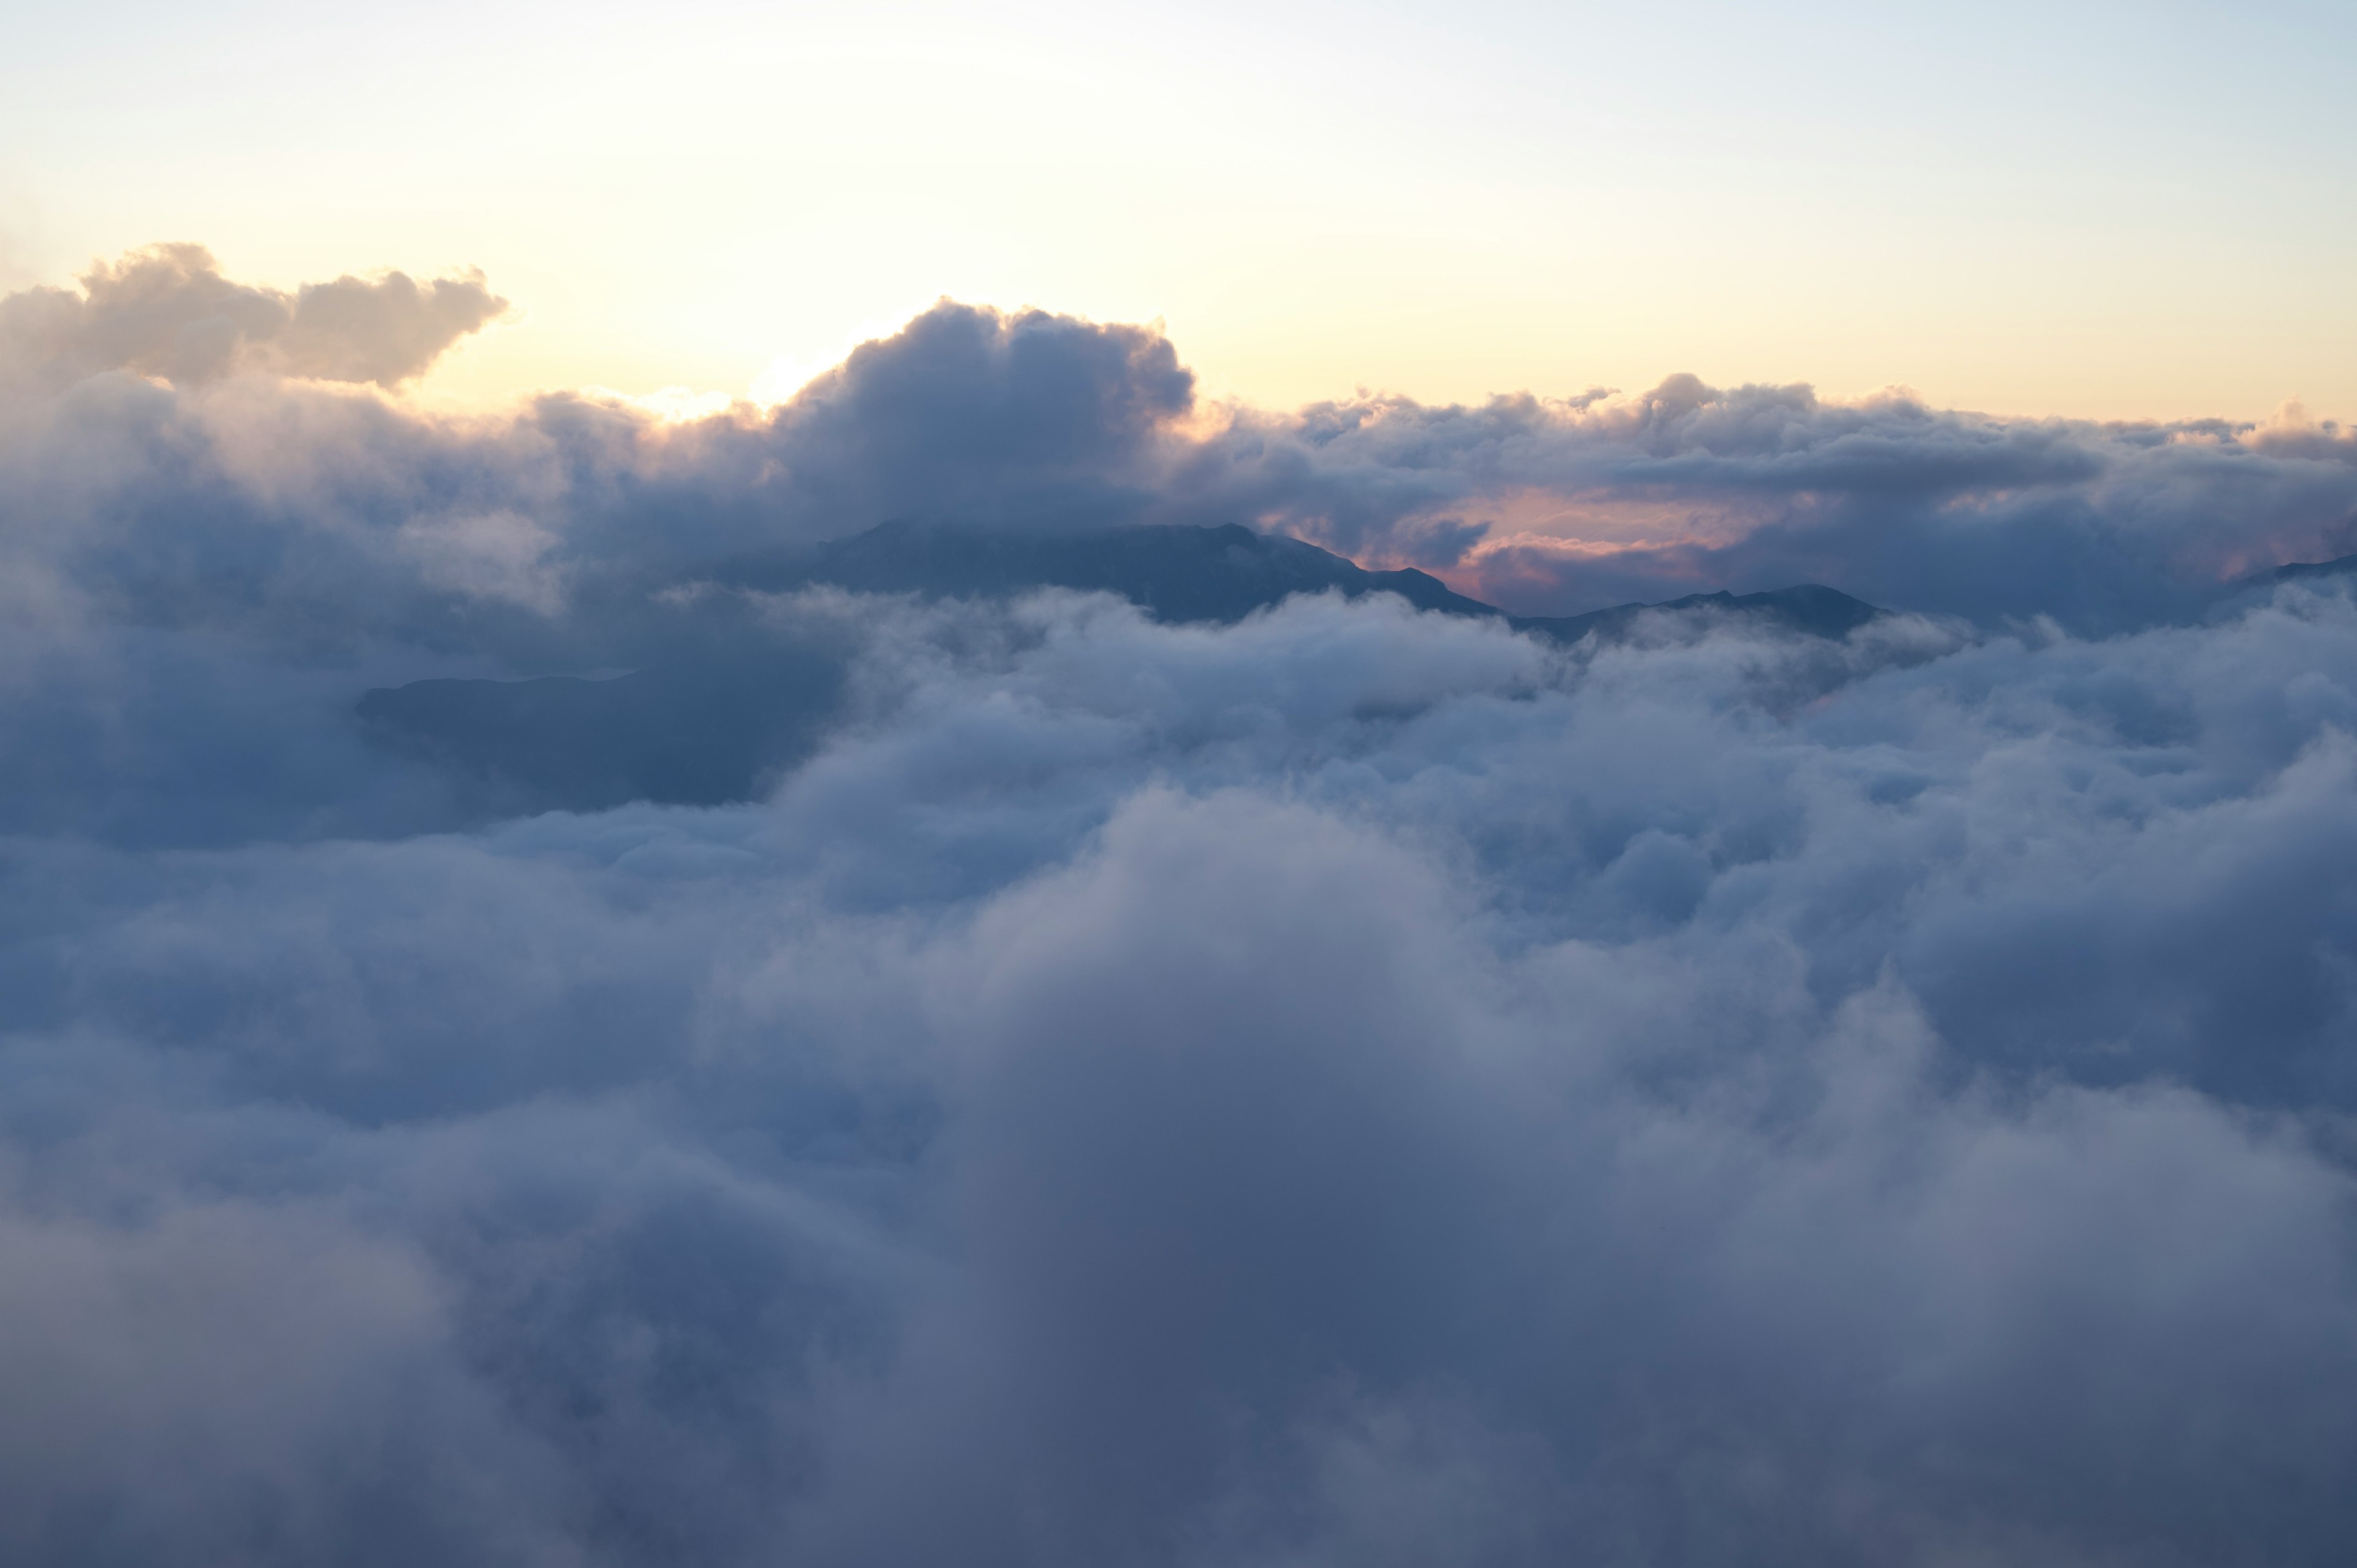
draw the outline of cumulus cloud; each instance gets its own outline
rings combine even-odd
[[[92,272],[87,295],[38,289],[0,305],[0,377],[46,389],[10,418],[2,485],[35,518],[24,562],[167,619],[207,614],[230,585],[273,614],[242,623],[316,640],[443,628],[464,644],[542,668],[635,662],[637,653],[581,647],[638,636],[647,594],[701,580],[773,587],[813,545],[892,521],[1041,531],[1232,521],[1298,535],[1379,566],[1417,565],[1511,611],[1555,616],[1726,587],[1740,593],[1816,580],[1889,608],[1962,617],[1992,628],[2046,616],[2084,635],[2199,616],[2237,578],[2357,549],[2357,437],[2290,409],[2266,424],[2103,425],[1935,411],[1901,393],[1845,405],[1794,386],[1718,389],[1679,376],[1638,397],[1512,398],[1447,409],[1379,397],[1285,413],[1201,408],[1169,342],[1147,329],[942,304],[811,382],[785,404],[676,423],[617,402],[551,395],[500,421],[451,424],[291,381],[213,375],[232,363],[298,376],[393,377],[503,307],[477,282],[339,281],[285,295],[229,282],[192,249],[167,247]],[[174,380],[167,388],[94,373],[125,365]],[[201,539],[177,521],[198,504],[214,520]]]
[[[19,354],[1,435],[0,864],[0,1550],[21,1562],[1033,1564],[2338,1563],[2357,1526],[2357,1191],[2348,1135],[2357,1086],[2357,600],[2330,574],[2205,598],[2224,572],[2329,545],[2348,438],[2293,414],[2257,429],[2102,429],[1672,382],[1648,398],[1433,411],[1394,401],[1206,419],[1168,343],[1146,330],[943,305],[770,412],[673,425],[585,396],[465,424],[308,384],[284,321],[221,376]],[[1742,617],[1637,617],[1627,637],[1563,645],[1385,596],[1299,595],[1232,622],[1169,622],[1104,593],[863,595],[793,577],[813,545],[890,520],[1039,532],[1243,518],[1558,601],[1821,579],[1904,611],[1821,639]],[[510,749],[605,791],[557,811],[529,765],[496,780],[372,727],[363,693],[469,677],[544,678],[652,747],[562,750],[513,684],[468,689]],[[759,789],[642,799],[695,735],[771,704],[793,738],[732,733]],[[1576,552],[1542,505],[1600,520]]]
[[[13,376],[51,388],[108,371],[127,371],[188,386],[246,368],[306,378],[392,385],[420,374],[451,346],[508,309],[477,274],[418,283],[397,271],[371,281],[347,275],[325,284],[307,285],[294,293],[231,283],[202,246],[176,242],[155,246],[112,263],[100,263],[81,278],[81,292],[38,287],[0,301],[0,362]]]

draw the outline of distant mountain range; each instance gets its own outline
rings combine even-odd
[[[769,779],[811,753],[839,710],[845,675],[840,660],[803,647],[769,646],[654,666],[616,679],[431,680],[366,693],[357,711],[383,741],[470,774],[500,810],[597,810],[636,800],[710,805],[750,797]],[[1048,586],[1117,594],[1165,622],[1233,622],[1298,593],[1394,594],[1419,609],[1489,619],[1565,644],[1626,637],[1641,616],[1729,617],[1836,639],[1887,612],[1834,589],[1813,584],[1748,595],[1697,594],[1655,605],[1628,604],[1569,618],[1517,617],[1458,594],[1420,570],[1372,571],[1305,542],[1236,526],[1157,525],[1069,535],[1020,535],[934,524],[887,523],[796,560],[738,564],[730,575],[745,585],[780,590],[827,584],[859,592],[990,598]]]
[[[1233,524],[1212,527],[1148,525],[1071,534],[1018,534],[936,524],[890,522],[821,546],[813,558],[783,565],[783,585],[822,582],[861,592],[913,593],[929,596],[998,596],[1045,586],[1106,592],[1125,597],[1165,622],[1233,622],[1297,594],[1337,590],[1352,598],[1370,592],[1392,592],[1418,608],[1472,616],[1498,616],[1500,610],[1458,594],[1420,570],[1373,572],[1308,542]]]
[[[827,583],[857,591],[985,597],[1047,586],[1114,593],[1168,622],[1232,622],[1296,594],[1337,590],[1349,598],[1387,591],[1422,610],[1503,619],[1512,627],[1569,644],[1591,634],[1620,635],[1644,611],[1717,612],[1759,618],[1813,635],[1836,638],[1886,612],[1832,588],[1810,584],[1753,595],[1698,594],[1659,604],[1629,604],[1568,618],[1517,617],[1453,591],[1437,578],[1415,569],[1372,571],[1306,542],[1232,524],[1218,526],[1151,525],[1072,535],[1022,535],[918,523],[888,523],[821,547],[814,559],[787,569],[786,583]]]
[[[386,743],[455,768],[472,779],[492,813],[603,810],[641,800],[672,804],[715,805],[748,798],[761,781],[806,757],[840,710],[845,674],[842,660],[799,646],[760,646],[730,658],[709,657],[654,666],[612,679],[554,676],[520,681],[433,679],[368,691],[356,705],[361,718]]]

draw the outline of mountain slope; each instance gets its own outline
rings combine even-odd
[[[467,775],[499,811],[599,810],[639,799],[673,804],[716,804],[747,798],[813,749],[841,705],[845,654],[753,641],[732,654],[657,664],[617,679],[428,680],[365,693],[358,715],[386,743]],[[1307,542],[1235,526],[1155,526],[1075,535],[1014,535],[933,525],[890,523],[830,544],[795,563],[744,564],[727,575],[743,585],[781,589],[826,584],[858,592],[989,598],[1047,586],[1118,594],[1165,621],[1231,623],[1297,593],[1395,594],[1421,610],[1494,619],[1566,645],[1630,635],[1643,617],[1734,618],[1835,639],[1886,612],[1815,584],[1751,595],[1699,594],[1657,605],[1626,605],[1568,618],[1511,617],[1416,570],[1373,572]]]
[[[1824,585],[1813,584],[1741,596],[1722,591],[1652,604],[1628,604],[1569,618],[1509,618],[1516,629],[1544,634],[1567,645],[1591,634],[1609,639],[1628,633],[1641,614],[1718,613],[1759,620],[1810,635],[1836,639],[1888,612]]]
[[[1501,614],[1491,607],[1456,594],[1433,576],[1413,569],[1374,573],[1305,542],[1231,524],[1212,527],[1151,525],[1072,535],[1017,535],[940,525],[888,523],[823,547],[800,574],[802,580],[866,592],[912,592],[942,596],[989,596],[1044,586],[1109,592],[1127,598],[1164,620],[1232,622],[1297,593],[1338,590],[1351,598],[1376,591],[1395,593],[1420,609],[1487,617]]]

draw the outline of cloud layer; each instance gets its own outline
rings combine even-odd
[[[1882,604],[1993,622],[2047,615],[2084,631],[2115,631],[2198,611],[2222,581],[2286,562],[2357,553],[2357,437],[2287,406],[2271,424],[2105,425],[1943,413],[1897,392],[1859,404],[1824,404],[1806,386],[1715,388],[1677,375],[1641,396],[1546,403],[1526,396],[1439,410],[1390,398],[1236,419],[1194,470],[1208,490],[1339,550],[1447,569],[1463,590],[1537,613],[1582,610],[1622,599],[1662,599],[1699,587],[1765,588],[1815,579]]]
[[[2333,553],[2353,469],[2337,430],[2098,430],[1673,382],[1646,400],[1207,411],[1158,336],[943,305],[777,410],[676,426],[578,397],[467,424],[310,383],[282,324],[213,374],[91,348],[74,368],[15,335],[0,455],[7,658],[0,695],[0,1554],[22,1563],[2327,1563],[2357,1530],[2357,1197],[2347,1139],[2357,1100],[2357,605],[2331,577],[2215,599],[2236,565]],[[1232,627],[1164,625],[1101,595],[926,601],[775,587],[795,551],[896,516],[1009,528],[1261,521],[1573,610],[1639,590],[1829,582],[1902,610],[1833,643],[1713,623],[1566,650],[1383,598],[1298,597]],[[839,672],[823,738],[751,804],[536,814],[432,757],[384,749],[352,709],[362,690],[426,677],[743,667],[748,650]],[[1480,499],[1508,497],[1533,539],[1536,496],[1632,532],[1610,551],[1498,542]]]

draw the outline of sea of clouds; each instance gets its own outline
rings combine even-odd
[[[1991,418],[1674,379],[1644,394],[1435,409],[1378,397],[1285,413],[1206,406],[1157,333],[942,305],[774,409],[669,424],[620,402],[560,394],[500,417],[429,416],[381,393],[508,308],[478,280],[342,279],[290,295],[230,284],[199,250],[167,247],[0,303],[0,1552],[28,1564],[2194,1564],[2341,1563],[2357,1520],[2357,604],[2331,579],[2233,587],[2238,572],[2357,550],[2357,438],[2327,424],[2118,426]],[[1232,626],[1164,626],[1104,596],[927,602],[763,587],[793,550],[904,516],[1010,529],[1240,521],[1431,570],[1520,611],[1816,579],[1900,611],[1835,643],[1709,621],[1567,650],[1383,598],[1298,597]],[[379,742],[352,711],[363,690],[430,676],[604,671],[771,638],[831,650],[847,693],[822,749],[739,805],[519,815],[466,771]]]

